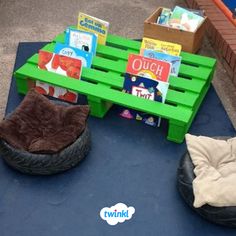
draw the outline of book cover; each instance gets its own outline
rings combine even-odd
[[[123,88],[123,92],[128,93],[141,98],[150,100],[164,103],[166,98],[167,93],[169,84],[161,81],[154,80],[139,76],[133,75],[126,73]],[[141,121],[146,124],[153,126],[160,126],[160,118],[143,112],[136,111],[132,109],[123,109],[120,114],[123,118],[131,119],[135,119]]]
[[[144,37],[142,41],[141,47],[140,50],[140,55],[143,55],[143,51],[146,49],[148,49],[164,53],[176,56],[179,56],[181,51],[182,47],[181,45],[164,41],[162,41],[154,39]]]
[[[161,25],[168,25],[169,19],[172,12],[171,9],[167,8],[163,8],[161,13],[157,20],[157,23]]]
[[[65,43],[66,44],[72,47],[77,48],[86,52],[92,53],[92,55],[96,55],[97,39],[97,35],[93,34],[95,33],[85,32],[80,30],[67,28],[66,30]]]
[[[97,36],[98,34],[98,44],[106,45],[106,41],[109,27],[109,22],[105,21],[89,15],[80,12],[78,18],[78,23],[77,28],[80,30],[91,32],[96,34]]]
[[[178,6],[176,6],[173,11],[171,16],[169,20],[169,25],[174,28],[176,28],[182,30],[193,32],[197,29],[200,24],[204,21],[204,17],[198,15],[193,13],[193,12],[187,10]]]
[[[174,76],[178,76],[179,71],[181,63],[181,57],[179,56],[175,56],[168,54],[163,53],[154,51],[152,50],[144,50],[144,57],[152,58],[168,62],[171,64],[171,70],[170,74]]]
[[[74,48],[64,44],[60,43],[56,43],[54,50],[54,53],[61,55],[78,59],[82,61],[82,66],[90,68],[92,64],[92,61],[93,57],[92,53],[87,52],[79,49],[78,48]]]
[[[171,64],[168,62],[155,59],[149,58],[134,54],[130,54],[128,58],[127,69],[126,67],[126,72],[130,74],[148,78],[165,82],[168,82],[170,72],[171,68]]]
[[[80,79],[82,67],[82,61],[77,59],[44,51],[40,49],[39,54],[38,67],[41,69],[56,73],[76,79]],[[56,86],[51,85],[43,82],[37,81],[36,82],[36,86],[35,88],[39,93],[61,99],[69,102],[76,103],[78,98],[78,94],[72,91]]]

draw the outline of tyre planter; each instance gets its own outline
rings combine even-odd
[[[23,173],[34,175],[49,175],[54,174],[68,170],[73,167],[77,165],[81,160],[83,160],[88,153],[90,149],[90,143],[91,145],[90,137],[90,133],[88,127],[86,127],[82,134],[78,138],[76,141],[61,151],[57,153],[51,154],[39,154],[31,153],[13,148],[13,147],[6,142],[0,139],[0,153],[3,158],[8,165],[17,170]]]
[[[185,201],[193,210],[199,214],[204,218],[214,223],[219,224],[224,226],[235,227],[236,227],[236,207],[215,207],[208,205],[207,204],[199,208],[195,208],[193,207],[194,197],[192,183],[195,177],[193,170],[194,170],[194,166],[192,162],[191,158],[188,152],[186,152],[183,156],[180,162],[177,173],[177,186],[179,191],[181,195]],[[227,139],[225,138],[219,138],[222,139]]]

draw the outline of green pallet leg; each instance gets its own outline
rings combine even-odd
[[[187,131],[187,124],[183,122],[179,122],[172,120],[169,121],[169,126],[167,139],[170,141],[172,141],[178,143],[182,143],[184,139],[185,135]]]
[[[102,100],[96,97],[92,96],[87,96],[89,107],[90,105],[90,113],[91,115],[99,118],[103,118],[107,112],[111,107],[113,104],[109,102],[105,101]]]
[[[20,77],[18,76],[16,80],[16,84],[18,93],[22,94],[26,94],[28,91],[28,82],[26,78]]]

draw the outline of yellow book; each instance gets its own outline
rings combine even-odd
[[[164,53],[176,56],[179,56],[180,52],[181,52],[182,46],[178,44],[168,42],[164,41],[157,40],[149,38],[145,38],[145,36],[142,41],[140,52],[140,55],[143,55],[145,49],[153,50],[155,51]]]
[[[86,31],[94,33],[98,36],[98,44],[102,44],[105,45],[106,43],[107,33],[108,35],[109,22],[104,21],[100,19],[94,17],[80,12],[78,18],[78,23],[77,27],[79,30]]]

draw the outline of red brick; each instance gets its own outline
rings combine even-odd
[[[193,2],[195,0],[186,0],[186,3],[189,8],[192,8]]]
[[[222,57],[222,53],[224,44],[224,39],[221,34],[217,34],[220,35],[218,37],[219,39],[218,48],[216,49],[219,56]]]
[[[229,65],[224,59],[222,62],[222,63],[229,76],[232,80],[234,83],[233,79],[234,77],[234,73],[232,69]],[[234,84],[236,85],[235,82]]]
[[[236,63],[236,51],[233,51],[232,54],[231,59],[229,64],[233,71],[234,71],[234,70]]]
[[[223,35],[231,35],[235,34],[236,36],[236,29],[232,30],[226,29],[218,29],[219,32]]]
[[[230,63],[231,57],[233,52],[232,51],[231,47],[229,46],[228,45],[226,56],[225,58],[228,64]]]
[[[224,45],[222,49],[223,49],[222,54],[223,58],[225,58],[227,53],[228,45],[226,41],[224,41]]]

